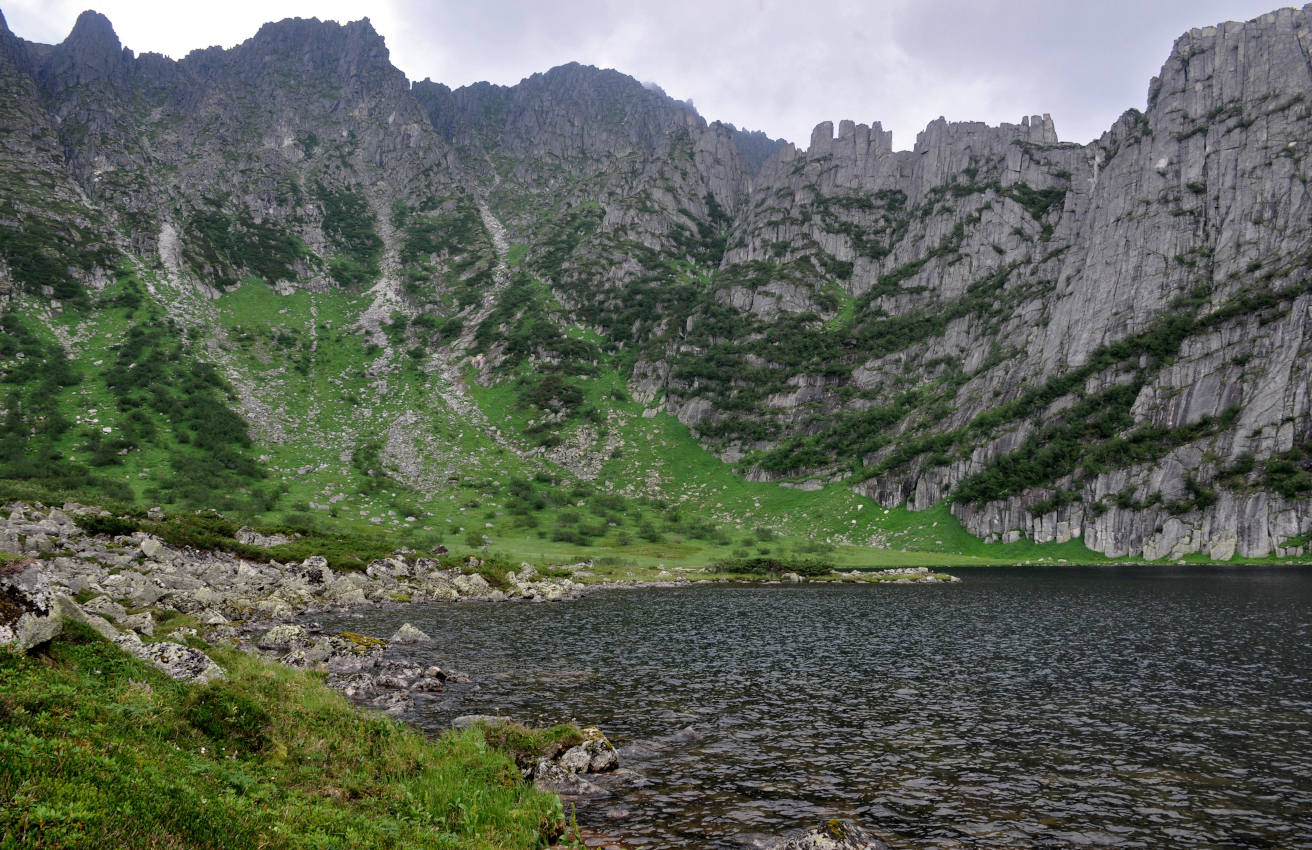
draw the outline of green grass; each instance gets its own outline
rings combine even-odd
[[[510,752],[489,745],[478,729],[447,733],[433,740],[392,720],[360,713],[311,676],[235,652],[211,650],[231,678],[205,687],[185,686],[136,661],[83,627],[68,624],[63,635],[32,655],[0,652],[0,847],[431,848],[528,848],[545,846],[564,826],[559,800],[523,784]],[[557,733],[541,733],[535,741],[553,741]]]
[[[490,550],[513,562],[556,563],[594,559],[599,578],[652,578],[661,565],[692,572],[733,557],[821,558],[841,568],[1107,561],[1076,540],[1063,544],[984,544],[962,529],[945,504],[923,512],[883,507],[854,493],[847,483],[823,481],[812,491],[746,480],[704,447],[690,430],[664,411],[648,418],[624,381],[632,351],[605,352],[593,329],[561,323],[557,342],[595,353],[592,377],[564,376],[582,395],[574,415],[535,434],[544,413],[522,401],[543,373],[525,359],[484,387],[468,374],[469,391],[486,420],[471,420],[442,401],[446,387],[424,358],[405,354],[424,329],[394,322],[396,356],[389,362],[356,325],[371,297],[343,291],[281,295],[256,278],[212,301],[197,301],[202,321],[188,334],[189,344],[247,378],[284,430],[278,439],[258,434],[252,451],[266,474],[229,514],[235,521],[268,527],[292,526],[312,536],[285,556],[302,556],[318,545],[340,566],[351,567],[404,545],[423,551],[442,543],[456,551]],[[87,428],[121,428],[124,415],[104,379],[129,328],[150,305],[141,271],[125,269],[94,311],[66,311],[58,320],[64,333],[78,339],[73,363],[83,380],[61,392],[58,402],[62,414],[76,424],[53,449],[81,463]],[[121,488],[119,498],[88,491],[80,502],[154,504],[160,481],[171,474],[175,446],[146,442],[108,468]],[[594,480],[582,482],[536,447],[545,438],[568,442],[586,437],[603,459]],[[403,416],[411,417],[401,432],[412,441],[423,468],[414,481],[386,466],[388,429]],[[0,482],[0,495],[58,503],[62,493],[37,481]],[[509,490],[512,480],[531,480],[541,503],[525,512]],[[551,290],[531,279],[524,287],[553,312],[560,310]],[[147,307],[117,306],[138,289]],[[572,522],[591,532],[571,540],[564,526]],[[601,498],[620,497],[619,506],[597,509]],[[851,311],[851,298],[841,298],[840,317]],[[173,295],[153,281],[165,300]]]

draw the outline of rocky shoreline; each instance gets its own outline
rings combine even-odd
[[[459,566],[401,551],[369,563],[363,571],[334,571],[325,557],[313,555],[297,562],[256,562],[224,551],[175,546],[144,530],[120,535],[87,532],[77,518],[111,516],[99,508],[70,503],[58,508],[15,502],[5,505],[0,520],[0,553],[19,560],[0,584],[11,609],[0,629],[0,641],[27,647],[46,639],[64,616],[83,621],[126,650],[178,678],[205,682],[222,673],[200,650],[187,645],[190,638],[236,646],[293,667],[325,671],[328,685],[361,704],[399,716],[413,708],[413,692],[441,690],[443,683],[463,674],[433,666],[422,667],[385,658],[387,643],[409,643],[428,639],[416,629],[403,629],[388,640],[350,633],[328,634],[289,621],[320,613],[358,608],[440,602],[565,601],[595,590],[690,586],[695,583],[731,583],[750,579],[707,578],[696,581],[663,570],[655,581],[595,580],[590,561],[551,569],[549,576],[526,563],[504,574],[503,587],[494,587],[478,570],[483,564],[474,556]],[[901,584],[960,580],[919,567],[866,573],[842,572],[824,581],[876,581]],[[245,544],[267,547],[284,541],[242,528],[237,537]],[[797,573],[785,573],[772,584],[808,582]]]
[[[249,561],[227,552],[174,546],[144,531],[120,535],[88,533],[74,519],[80,516],[109,516],[99,509],[70,503],[58,508],[11,502],[0,515],[0,642],[25,651],[58,635],[65,618],[82,622],[130,654],[180,680],[202,684],[225,678],[223,670],[203,651],[206,644],[228,645],[292,667],[323,672],[326,685],[359,705],[399,717],[414,712],[416,695],[440,691],[450,682],[468,682],[468,677],[449,665],[419,664],[388,654],[388,648],[428,643],[431,638],[407,622],[386,639],[349,632],[327,633],[305,617],[314,613],[433,602],[564,601],[601,589],[690,586],[698,581],[665,572],[655,581],[592,581],[591,564],[584,562],[541,574],[528,563],[505,575],[505,588],[495,588],[477,571],[477,558],[460,568],[402,551],[370,563],[363,572],[333,570],[321,555],[290,563]],[[585,774],[616,770],[619,756],[598,728],[586,727],[582,741],[521,766],[526,780],[567,798],[584,798],[602,792]],[[777,848],[877,848],[856,825],[830,826],[770,845]],[[837,581],[871,580],[897,583],[960,581],[921,568],[835,575]],[[508,722],[505,718],[469,717],[455,721],[496,726]],[[807,582],[797,574],[785,574],[772,584]],[[247,541],[261,545],[258,533],[243,529]],[[728,583],[737,579],[709,578],[703,582]],[[859,840],[842,843],[840,834]]]

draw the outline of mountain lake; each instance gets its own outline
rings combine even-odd
[[[324,627],[386,636],[407,620],[435,638],[435,644],[389,650],[411,660],[452,664],[471,678],[440,693],[420,694],[411,721],[435,732],[463,714],[503,714],[536,726],[571,721],[599,725],[621,751],[621,772],[596,777],[608,796],[577,802],[577,820],[590,834],[612,836],[629,848],[739,848],[838,818],[855,818],[897,848],[1054,847],[1312,847],[1312,572],[1305,568],[1176,566],[954,569],[962,584],[893,586],[859,584],[723,585],[601,591],[561,604],[476,603],[414,606],[318,618]]]

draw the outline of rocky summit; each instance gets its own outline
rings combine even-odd
[[[763,546],[773,529],[830,545],[936,549],[953,522],[989,544],[1082,542],[1096,554],[1150,559],[1304,557],[1312,540],[1312,165],[1312,6],[1189,31],[1177,40],[1145,101],[1089,144],[1064,143],[1045,114],[998,126],[935,120],[903,151],[877,123],[820,123],[804,148],[715,121],[620,72],[567,64],[508,87],[408,81],[369,22],[278,21],[232,49],[201,49],[177,61],[124,48],[106,17],[87,11],[60,45],[31,44],[0,26],[0,478],[12,498],[65,497],[406,530],[482,547],[515,536],[627,550],[758,525]],[[946,504],[932,528],[908,541],[906,514]]]

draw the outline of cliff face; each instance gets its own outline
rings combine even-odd
[[[718,291],[720,301],[752,317],[751,331],[802,318],[808,350],[785,356],[759,348],[740,361],[774,384],[746,418],[724,413],[751,390],[706,373],[668,384],[670,410],[720,443],[759,477],[842,475],[879,502],[925,508],[951,495],[962,523],[986,540],[1064,540],[1076,535],[1104,554],[1173,557],[1201,551],[1215,558],[1295,551],[1309,532],[1309,259],[1307,171],[1310,12],[1285,9],[1253,22],[1194,30],[1178,41],[1142,113],[1132,111],[1089,147],[1059,143],[1049,119],[1034,116],[1015,126],[932,123],[909,152],[892,153],[879,126],[820,124],[807,151],[784,150],[758,175],[721,275],[763,264],[768,273]],[[740,342],[711,340],[711,351],[743,352]]]
[[[1312,235],[1306,157],[1312,138],[1312,7],[1192,31],[1178,40],[1142,111],[1131,110],[1092,145],[1062,144],[1046,115],[1003,126],[933,121],[909,151],[894,152],[880,124],[819,124],[805,150],[704,119],[690,107],[617,72],[568,64],[509,87],[407,82],[370,25],[283,20],[232,50],[201,50],[178,62],[124,50],[107,19],[88,11],[61,45],[28,45],[0,25],[0,79],[5,89],[0,170],[10,195],[0,208],[0,298],[77,299],[132,263],[211,296],[258,277],[282,291],[369,291],[359,326],[383,351],[369,371],[384,382],[401,367],[401,339],[456,376],[469,364],[485,384],[543,367],[576,385],[605,362],[622,373],[634,398],[675,415],[744,476],[805,487],[838,480],[883,504],[927,508],[948,497],[965,527],[987,540],[1082,538],[1095,551],[1151,557],[1301,554],[1312,532],[1312,416],[1307,355],[1312,351]],[[544,421],[573,445],[591,432],[552,397]]]

